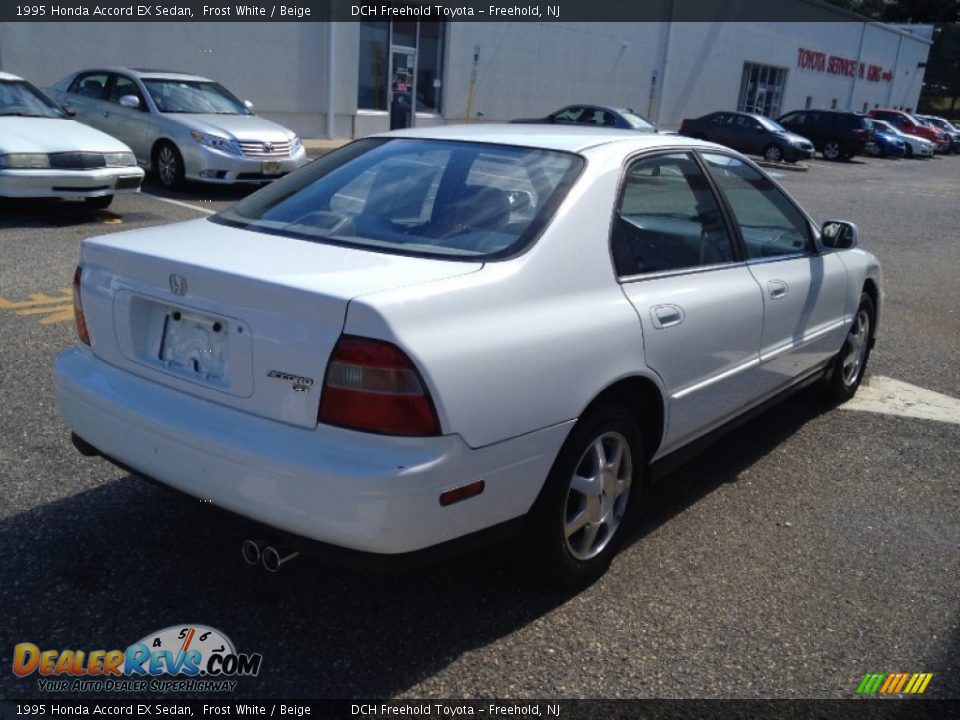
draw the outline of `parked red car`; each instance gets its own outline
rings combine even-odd
[[[886,109],[873,109],[867,114],[871,117],[889,122],[904,133],[924,138],[934,143],[937,152],[950,152],[951,140],[947,134],[935,128],[930,127],[920,122],[908,112]]]

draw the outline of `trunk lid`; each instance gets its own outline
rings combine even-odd
[[[205,219],[88,239],[82,246],[82,301],[94,353],[109,363],[166,386],[262,416],[305,427],[314,427],[327,360],[342,330],[349,301],[359,295],[439,280],[478,271],[483,263],[441,261],[341,247],[227,227]]]

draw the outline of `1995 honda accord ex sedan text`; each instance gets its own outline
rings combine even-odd
[[[586,582],[602,573],[642,503],[642,487],[653,474],[739,417],[808,382],[819,380],[838,399],[850,398],[861,383],[881,309],[881,270],[874,256],[857,248],[857,227],[837,220],[818,227],[776,183],[736,152],[696,139],[615,130],[513,125],[482,125],[401,131],[355,141],[207,219],[85,240],[74,280],[79,343],[55,359],[57,407],[81,452],[103,455],[127,469],[261,522],[300,543],[357,559],[395,563],[522,532],[538,566],[569,585]]]

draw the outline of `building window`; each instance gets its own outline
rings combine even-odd
[[[387,78],[389,67],[389,59],[388,55],[390,30],[390,22],[360,22],[359,73],[357,107],[362,109],[387,110]]]
[[[812,100],[813,100],[812,96],[806,96],[804,108],[806,109],[810,109],[812,105]]]
[[[838,99],[832,99],[831,102],[831,109],[836,109],[838,101],[836,100]]]
[[[862,112],[866,114],[869,108],[869,104],[868,102],[864,102]]]
[[[360,22],[360,33],[357,108],[367,110],[387,110],[391,94],[401,86],[416,93],[416,111],[441,113],[441,84],[445,34],[443,23],[403,21],[399,22]]]
[[[780,114],[787,73],[787,69],[751,63],[744,63],[742,77],[741,86],[737,110],[743,112],[756,113],[771,117],[775,117]]]

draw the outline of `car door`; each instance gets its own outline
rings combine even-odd
[[[110,77],[109,73],[102,71],[91,71],[77,75],[67,89],[68,98],[66,102],[76,110],[76,119],[91,126],[106,132],[102,110]]]
[[[143,162],[148,158],[147,135],[149,116],[143,95],[135,81],[126,75],[112,74],[106,93],[106,101],[101,109],[104,130],[132,148],[139,162]],[[120,99],[129,96],[136,97],[139,103],[138,108],[126,107],[120,104]]]
[[[704,172],[692,153],[675,151],[640,157],[629,164],[623,181],[612,231],[611,248],[621,287],[640,318],[646,364],[659,375],[667,392],[668,418],[662,450],[668,452],[736,415],[755,398],[753,375],[758,365],[764,300],[745,263],[739,258],[725,215]]]
[[[762,292],[764,309],[758,387],[765,392],[779,388],[815,369],[839,351],[843,341],[845,304],[848,278],[845,266],[836,252],[818,252],[810,222],[798,207],[765,175],[742,159],[717,153],[701,153],[707,168],[722,193],[736,223],[749,271]]]
[[[742,152],[759,152],[758,144],[753,129],[755,122],[752,118],[746,115],[735,115],[731,124],[732,141],[728,146]]]
[[[733,140],[733,136],[731,130],[731,124],[733,117],[730,113],[715,113],[703,126],[705,138],[710,141],[715,142],[729,146]]]

